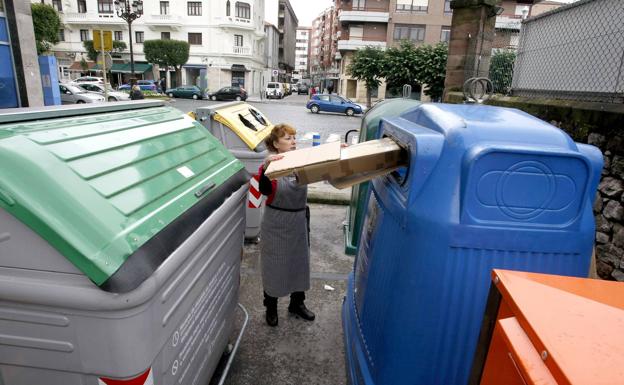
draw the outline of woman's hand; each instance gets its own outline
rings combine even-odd
[[[345,148],[349,146],[347,143],[341,143],[341,148]]]
[[[264,169],[266,170],[269,164],[273,161],[279,160],[285,157],[282,155],[276,154],[278,155],[273,154],[275,155],[270,155],[264,159]]]

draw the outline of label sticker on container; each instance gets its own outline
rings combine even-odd
[[[185,166],[183,166],[181,167],[176,169],[180,174],[186,178],[190,178],[196,175],[194,173],[189,167]]]

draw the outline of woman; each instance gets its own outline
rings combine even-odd
[[[286,176],[272,182],[263,174],[270,162],[283,158],[283,153],[296,149],[295,129],[287,124],[280,124],[275,126],[265,141],[267,147],[271,153],[260,168],[260,192],[267,197],[261,228],[261,266],[264,291],[264,304],[266,308],[266,323],[271,326],[277,326],[278,322],[277,306],[278,298],[290,294],[289,312],[309,321],[315,320],[315,315],[304,304],[306,290],[310,289],[310,273],[308,225],[309,216],[306,205],[307,199],[307,185],[299,186],[294,175]]]

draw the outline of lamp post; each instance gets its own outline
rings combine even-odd
[[[117,15],[119,17],[126,21],[128,25],[129,34],[130,50],[131,72],[131,85],[134,81],[134,68],[133,49],[132,32],[131,25],[136,19],[140,18],[143,14],[143,0],[135,0],[131,2],[128,0],[115,0],[114,3]]]

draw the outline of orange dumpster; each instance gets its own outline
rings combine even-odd
[[[493,284],[489,296],[469,384],[496,385],[609,385],[624,384],[624,283],[494,269],[492,273]]]

